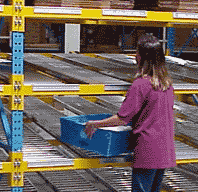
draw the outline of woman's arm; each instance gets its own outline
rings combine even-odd
[[[94,134],[96,130],[95,129],[102,127],[109,127],[122,125],[126,125],[127,124],[116,115],[114,115],[109,118],[103,119],[105,120],[89,121],[86,123],[85,132],[89,138],[91,138],[93,134]]]
[[[116,115],[114,115],[110,117],[103,120],[94,121],[90,121],[86,124],[86,128],[87,126],[91,126],[93,128],[107,127],[111,127],[116,126],[126,125],[127,124]]]

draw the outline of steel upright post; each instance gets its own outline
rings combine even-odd
[[[23,143],[23,119],[24,99],[24,95],[22,95],[22,90],[24,77],[23,72],[23,60],[24,54],[23,47],[25,22],[23,14],[24,0],[12,0],[12,9],[13,13],[12,22],[12,39],[11,43],[12,53],[12,75],[10,78],[10,82],[12,86],[12,93],[10,97],[9,107],[11,111],[12,109],[11,116],[11,140],[9,156],[9,161],[12,162],[12,166],[14,171],[10,174],[8,174],[8,183],[11,187],[12,192],[23,192],[23,171],[22,167],[23,161],[22,147]]]
[[[174,52],[175,42],[175,38],[176,32],[175,28],[171,27],[168,27],[167,30],[167,51],[168,51],[167,55],[172,56],[174,56]]]

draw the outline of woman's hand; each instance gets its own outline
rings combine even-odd
[[[94,123],[93,123],[89,121],[86,123],[85,130],[84,131],[89,139],[91,139],[93,135],[96,131],[98,129],[94,128]]]

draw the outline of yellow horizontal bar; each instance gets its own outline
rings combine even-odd
[[[0,92],[0,96],[6,96],[19,95],[23,95],[21,96],[25,95],[28,96],[26,95],[31,95],[33,94],[32,90],[32,86],[30,85],[23,85],[23,83],[21,88],[17,93],[13,91],[14,87],[13,89],[13,85],[5,85],[3,86],[3,90],[4,91]]]
[[[124,167],[131,166],[131,164],[130,162],[122,163],[109,163],[101,164],[99,160],[100,159],[83,159],[79,158],[74,160],[74,166],[62,167],[55,167],[49,168],[51,167],[35,168],[28,168],[27,172],[44,171],[57,171],[62,170],[62,171],[66,170],[70,170],[85,169],[97,168],[108,167]]]
[[[47,95],[45,96],[54,95],[91,95],[106,94],[110,94],[110,95],[114,94],[118,94],[123,95],[127,93],[127,91],[104,91],[104,85],[81,84],[80,86],[80,90],[78,91],[49,91],[45,92],[39,91],[32,91],[32,86],[26,85],[22,86],[22,90],[19,91],[17,95],[32,96],[40,96]],[[13,94],[13,89],[12,85],[5,85],[3,86],[3,90],[4,91],[0,92],[0,96],[11,96],[16,94],[14,92]],[[173,92],[176,94],[198,94],[198,90],[187,90],[189,91],[182,90],[178,90]],[[94,87],[95,85],[95,89]]]
[[[186,159],[182,160],[176,160],[176,163],[179,164],[185,164],[194,163],[198,163],[198,159]]]
[[[178,90],[173,92],[176,94],[198,94],[198,90],[187,90],[189,91],[181,90],[180,91]]]
[[[20,169],[18,169],[18,171],[23,172],[33,172],[52,171],[61,171],[85,169],[97,168],[108,167],[126,167],[131,166],[132,168],[133,164],[131,162],[119,163],[106,163],[102,164],[99,159],[89,159],[77,158],[79,159],[74,159],[74,165],[72,166],[65,166],[47,167],[36,167],[28,168],[27,164],[29,164],[26,162],[22,162]],[[16,172],[12,162],[3,162],[3,169],[0,170],[0,174],[5,173],[12,173]],[[179,164],[198,163],[198,159],[186,159],[182,160],[176,160],[176,163]]]
[[[0,173],[7,173],[22,172],[27,172],[28,168],[27,169],[28,162],[24,162],[26,161],[22,162],[21,163],[21,164],[19,168],[17,167],[15,168],[13,164],[13,162],[3,162],[2,165],[3,168],[0,170]]]
[[[71,19],[78,19],[82,21],[84,22],[82,23],[93,24],[91,23],[97,24],[118,25],[124,25],[122,24],[131,25],[142,25],[143,23],[150,26],[151,25],[156,26],[156,22],[158,22],[157,26],[163,25],[165,25],[161,23],[165,23],[168,26],[174,25],[174,27],[184,27],[184,25],[189,25],[189,27],[193,27],[193,25],[197,25],[198,23],[198,19],[174,19],[173,17],[173,13],[171,12],[162,12],[148,11],[146,17],[142,17],[122,16],[108,16],[102,15],[102,9],[82,9],[82,14],[80,15],[68,14],[58,14],[44,13],[38,14],[40,13],[34,13],[34,7],[28,7],[30,6],[26,7],[23,7],[22,11],[20,12],[20,16],[27,18],[51,19],[53,20],[60,19],[60,21]],[[4,10],[0,13],[0,17],[5,16],[16,16],[16,14],[13,10],[12,6],[8,5],[10,6],[4,6]],[[18,30],[23,31],[24,24],[22,24],[22,28]],[[118,23],[114,21],[119,21],[122,23]],[[133,23],[133,21],[137,22],[138,23]],[[124,23],[125,21],[130,23]],[[181,26],[177,24],[182,24]],[[131,23],[128,21],[132,21]]]
[[[193,24],[198,24],[198,20],[192,19],[174,19],[173,17],[173,13],[169,12],[160,12],[148,11],[146,17],[142,17],[122,16],[103,16],[102,13],[102,9],[82,9],[82,14],[80,15],[62,14],[40,13],[42,14],[36,13],[34,13],[34,8],[32,7],[24,7],[23,14],[26,18],[31,18],[56,19],[66,20],[69,19],[75,19],[86,20],[91,20],[87,22],[89,23],[93,23],[97,22],[93,20],[95,20],[99,21],[98,25],[99,24],[104,22],[101,21],[132,21],[149,22],[153,23],[154,22],[163,23],[167,23],[167,25],[174,24],[174,23]],[[118,23],[111,23],[114,24],[120,24]],[[133,26],[134,24],[135,23],[131,23]],[[128,25],[130,25],[130,24],[129,22]],[[120,25],[122,24],[121,22]]]
[[[3,6],[3,11],[1,12],[0,10],[0,17],[9,16],[13,16],[13,12],[12,7],[11,5],[7,6]]]
[[[126,94],[126,91],[113,91],[97,92],[98,93],[92,92],[82,92],[78,91],[80,92],[76,91],[69,91],[65,92],[34,92],[33,91],[32,96],[40,96],[47,95],[45,96],[58,95],[101,95],[99,94],[109,95],[107,94],[112,95],[116,94],[118,95],[122,95]]]
[[[2,165],[3,169],[0,169],[0,174],[3,173],[12,173],[16,172],[16,169],[21,172],[28,172],[47,171],[61,171],[71,170],[84,169],[96,168],[107,167],[125,167],[130,166],[133,164],[129,162],[121,163],[100,163],[100,160],[98,159],[89,159],[77,158],[79,159],[74,159],[74,165],[72,166],[65,166],[47,167],[38,167],[28,168],[27,164],[29,163],[27,162],[22,162],[20,168],[14,168],[14,166],[12,162],[3,162]]]

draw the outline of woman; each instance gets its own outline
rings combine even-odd
[[[133,83],[127,93],[124,102],[116,115],[106,119],[98,121],[91,121],[87,122],[85,130],[86,134],[91,137],[95,129],[102,127],[125,125],[132,121],[133,134],[139,134],[134,151],[134,161],[132,175],[132,191],[137,192],[156,192],[160,190],[160,186],[165,168],[176,167],[176,159],[174,143],[174,115],[173,111],[174,99],[174,95],[171,78],[168,75],[165,65],[165,57],[160,43],[157,38],[151,35],[145,35],[140,38],[138,42],[136,59],[139,68],[139,72],[136,75]]]

